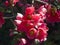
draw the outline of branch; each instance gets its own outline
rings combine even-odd
[[[39,0],[34,0],[43,4],[50,4],[52,6],[56,7],[56,6],[48,2],[43,1]]]
[[[49,3],[39,0],[34,0],[43,4],[47,4]]]
[[[14,16],[10,17],[2,17],[5,19],[11,19],[16,17],[17,16]]]

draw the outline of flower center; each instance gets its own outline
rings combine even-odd
[[[34,31],[32,29],[30,32],[30,35],[33,35],[34,33]]]
[[[32,18],[30,14],[29,16],[28,14],[27,19],[31,20]]]
[[[55,12],[57,10],[54,6],[52,9],[51,7],[52,16],[55,16],[56,15]]]

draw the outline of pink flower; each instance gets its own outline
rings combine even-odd
[[[60,22],[60,16],[58,11],[53,8],[51,8],[50,11],[47,12],[46,16],[46,20],[49,24],[50,23]]]
[[[16,20],[14,22],[17,26],[21,24],[23,16],[21,13],[17,13]]]
[[[40,14],[42,14],[40,13],[46,14],[47,10],[44,6],[43,4],[42,7],[41,5],[38,11]]]
[[[41,18],[40,14],[36,14],[32,15],[32,20],[35,22],[39,22],[40,18]]]
[[[38,30],[38,34],[37,39],[39,39],[41,41],[45,41],[46,36],[47,38],[47,33],[43,28],[39,28]]]
[[[32,20],[32,14],[30,15],[24,15],[23,19],[26,20]]]
[[[40,17],[44,20],[46,17],[46,15],[45,15],[47,11],[47,10],[44,6],[43,4],[38,10],[38,13],[42,16]]]
[[[25,45],[27,43],[26,39],[22,38],[18,41],[20,41],[19,45]]]
[[[20,1],[18,0],[13,0],[13,3],[15,4]]]
[[[18,27],[20,25],[22,21],[20,20],[15,20],[14,22]]]
[[[46,4],[45,7],[47,10],[47,12],[50,11],[51,7],[51,4]]]
[[[5,21],[4,22],[3,15],[4,15],[1,11],[0,13],[0,28],[1,28]]]
[[[35,25],[39,22],[41,18],[40,14],[33,14],[31,15],[26,15],[22,18],[25,20],[30,20],[30,22],[34,25]]]
[[[22,20],[23,16],[21,13],[17,13],[16,19],[18,20]]]
[[[45,22],[44,24],[44,20],[46,16],[47,15],[45,15],[47,11],[45,7],[43,6],[42,5],[39,9],[38,14],[34,13],[35,11],[34,7],[27,7],[25,11],[25,15],[23,16],[22,14],[18,13],[17,14],[16,18],[15,23],[17,26],[17,31],[22,32],[24,32],[26,35],[28,39],[33,40],[31,39],[36,39],[36,38],[40,40],[41,41],[45,41],[47,36],[48,27],[47,26]],[[21,43],[20,45],[22,45]],[[26,45],[28,45],[27,43]]]
[[[24,20],[24,22],[23,20],[21,24],[18,24],[20,25],[16,28],[18,28],[18,31],[27,32],[29,29],[34,27],[34,25],[33,25],[28,21],[30,20]]]
[[[48,31],[50,29],[48,28],[46,23],[42,23],[38,28],[42,28],[46,31]]]
[[[33,39],[37,37],[37,30],[35,28],[31,28],[27,33],[28,34],[26,34],[29,39]]]
[[[9,6],[9,2],[6,0],[4,3],[4,4],[6,7]]]
[[[27,15],[30,15],[34,13],[35,10],[33,6],[31,7],[27,7],[25,11],[26,16]]]

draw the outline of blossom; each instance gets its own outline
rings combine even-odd
[[[44,6],[43,4],[42,7],[41,5],[38,11],[40,13],[46,14],[47,10]]]
[[[42,23],[41,26],[40,24],[38,28],[42,28],[46,31],[48,31],[50,29],[48,28],[46,23]]]
[[[5,21],[4,22],[3,15],[4,15],[1,11],[0,13],[0,28],[1,28]]]
[[[35,26],[30,23],[28,22],[30,21],[24,21],[17,27],[19,31],[26,32],[31,28],[33,28]]]
[[[47,10],[44,6],[43,4],[41,7],[40,5],[40,9],[39,7],[38,12],[41,16],[41,17],[43,20],[46,19],[46,15],[45,15],[47,11]]]
[[[19,45],[25,45],[27,42],[25,38],[22,38],[18,41],[20,41]]]
[[[46,36],[47,38],[47,33],[43,28],[39,28],[38,30],[38,34],[37,39],[38,39],[42,42],[43,41],[45,41]]]
[[[20,1],[18,0],[13,0],[13,3],[15,4]]]
[[[21,24],[23,16],[21,13],[17,13],[16,20],[13,22],[18,26],[20,24]]]
[[[46,14],[46,22],[51,23],[60,22],[60,17],[59,19],[60,16],[58,10],[56,10],[56,9],[51,7],[51,8]]]
[[[39,22],[40,18],[41,18],[40,14],[35,14],[33,15],[32,16],[32,20],[34,20],[34,22]]]
[[[31,7],[27,7],[25,11],[26,16],[27,15],[30,15],[34,13],[35,9],[32,5]]]
[[[26,36],[29,40],[36,39],[40,40],[41,41],[45,41],[46,40],[48,28],[46,23],[44,23],[44,18],[45,20],[46,15],[45,15],[47,11],[45,7],[43,6],[40,7],[37,14],[36,12],[35,14],[35,9],[32,5],[32,7],[28,7],[26,8],[24,16],[22,14],[18,13],[17,14],[16,18],[15,23],[17,27],[17,31],[22,32],[24,32]],[[26,45],[28,45],[27,43]]]
[[[16,19],[19,20],[21,20],[23,18],[23,14],[19,13],[17,13]]]
[[[35,28],[31,28],[27,33],[27,37],[30,39],[33,39],[37,37],[37,30]]]
[[[9,6],[9,2],[6,0],[4,3],[4,4],[6,7]]]

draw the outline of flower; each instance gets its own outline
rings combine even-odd
[[[37,39],[38,39],[42,42],[43,41],[45,41],[46,36],[47,38],[47,33],[43,28],[39,28],[38,30],[38,34]]]
[[[46,19],[46,15],[45,15],[47,11],[47,10],[44,6],[43,4],[41,7],[40,5],[40,9],[39,7],[38,12],[41,16],[41,17],[43,20]]]
[[[38,28],[42,28],[46,31],[48,31],[50,29],[48,28],[46,23],[42,23],[41,26],[40,24]]]
[[[35,14],[33,15],[32,16],[32,20],[34,20],[34,22],[40,22],[39,21],[41,17],[40,14]],[[35,23],[35,24],[36,24],[37,23]]]
[[[19,24],[18,25],[17,27],[18,31],[27,32],[29,29],[34,27],[35,26],[31,24],[29,20],[25,20],[23,21]]]
[[[4,4],[7,8],[9,6],[9,2],[6,0],[4,3]]]
[[[21,20],[23,17],[24,16],[20,13],[17,13],[16,19],[19,20]]]
[[[27,42],[25,38],[22,38],[18,41],[20,41],[19,45],[25,45]]]
[[[58,10],[57,11],[55,7],[52,8],[51,6],[50,10],[46,13],[46,21],[47,23],[51,23],[60,22],[60,16]]]
[[[35,9],[32,5],[31,7],[27,7],[25,11],[26,16],[27,15],[30,15],[34,13]]]
[[[22,14],[18,13],[17,14],[16,18],[15,23],[17,26],[17,31],[22,32],[24,32],[26,36],[29,40],[37,39],[41,41],[45,41],[46,40],[48,28],[46,23],[44,23],[44,19],[46,18],[46,15],[45,15],[47,11],[45,7],[43,6],[40,7],[37,14],[36,12],[35,14],[35,10],[33,6],[31,7],[27,7],[25,11],[25,15],[23,16]],[[29,43],[25,44],[28,45],[28,44]],[[22,44],[21,43],[21,45],[22,45]]]
[[[4,22],[3,15],[4,15],[1,11],[0,13],[0,28],[1,28],[5,21]]]
[[[18,0],[13,0],[13,3],[15,4],[20,1]]]
[[[35,28],[31,28],[27,33],[28,34],[26,34],[29,39],[33,39],[37,37],[37,30]]]

